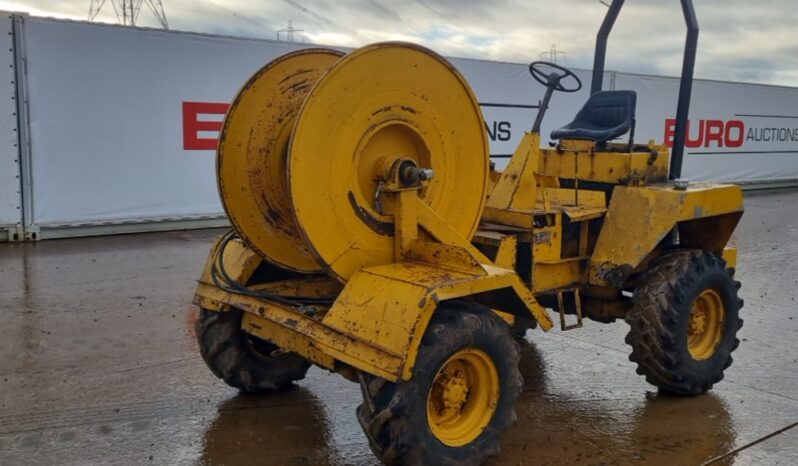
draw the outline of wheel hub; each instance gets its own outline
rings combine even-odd
[[[446,445],[455,447],[464,445],[474,440],[490,423],[498,403],[500,385],[497,370],[492,360],[485,352],[475,349],[466,349],[456,353],[446,361],[436,375],[429,392],[427,403],[427,414],[429,427],[434,436]]]
[[[688,324],[688,350],[692,358],[696,360],[704,360],[713,356],[723,336],[723,330],[725,319],[725,307],[719,294],[713,289],[706,289],[695,300],[691,308]]]
[[[700,336],[706,331],[706,327],[707,323],[706,321],[707,317],[705,311],[701,310],[696,310],[691,317],[690,324],[689,335],[693,337]]]
[[[462,372],[458,370],[453,374],[441,374],[445,380],[440,383],[443,385],[443,403],[446,410],[459,411],[465,403],[467,399],[469,388]]]

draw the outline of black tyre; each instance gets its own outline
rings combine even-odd
[[[704,393],[723,378],[724,372],[733,362],[731,354],[739,345],[737,334],[743,322],[738,315],[744,301],[738,297],[739,282],[734,280],[734,270],[729,268],[721,257],[707,252],[689,250],[671,253],[659,258],[645,275],[633,295],[633,306],[625,319],[631,327],[625,341],[633,347],[629,359],[638,364],[637,373],[645,376],[648,382],[666,392],[687,395]]]
[[[213,373],[231,386],[246,392],[256,394],[285,388],[293,382],[304,378],[310,366],[309,362],[297,354],[284,352],[277,346],[249,335],[241,329],[242,311],[234,309],[227,312],[217,312],[201,309],[199,317],[195,325],[196,334],[202,357]]]
[[[515,320],[513,324],[510,328],[511,333],[516,340],[521,344],[524,340],[525,336],[528,331],[536,327],[536,322],[532,318],[522,317],[515,317]]]
[[[365,401],[357,409],[358,418],[377,457],[385,464],[460,465],[478,465],[499,454],[501,436],[516,420],[514,407],[522,386],[519,368],[519,349],[505,323],[489,310],[464,303],[448,303],[437,310],[423,338],[411,380],[395,384],[367,375],[360,381]]]

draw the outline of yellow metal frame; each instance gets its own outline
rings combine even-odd
[[[717,248],[711,252],[722,255],[724,246],[743,211],[743,200],[741,188],[735,185],[717,185],[696,183],[684,189],[676,189],[671,185],[659,185],[635,187],[618,186],[614,190],[612,200],[594,251],[590,259],[590,283],[594,285],[620,287],[629,274],[645,260],[656,248],[658,243],[681,222],[710,218],[727,217],[733,219],[728,228],[714,231],[715,236],[721,238]]]
[[[488,230],[503,231],[510,227],[529,234],[532,250],[532,271],[529,286],[533,293],[552,292],[564,288],[589,285],[622,287],[626,279],[656,253],[659,242],[678,228],[684,246],[701,248],[723,256],[732,268],[736,262],[736,250],[725,247],[743,211],[743,199],[739,186],[702,183],[694,183],[681,190],[667,182],[669,156],[667,147],[650,142],[645,146],[630,146],[626,144],[607,144],[605,149],[599,151],[593,141],[563,140],[554,148],[541,150],[539,134],[526,133],[504,172],[492,174],[494,182],[482,217]],[[571,224],[579,224],[578,252],[565,255],[564,225],[566,221]],[[597,186],[614,185],[609,205],[603,191],[579,186]],[[590,221],[603,219],[598,237],[591,240]],[[571,187],[563,188],[559,182],[570,179]]]
[[[213,285],[211,274],[211,258],[198,288],[195,302],[202,307],[221,310],[233,307],[247,312],[241,326],[245,331],[269,340],[285,349],[296,352],[317,364],[331,370],[353,367],[392,381],[410,380],[420,343],[432,315],[440,302],[469,297],[506,314],[532,317],[544,331],[550,329],[554,324],[513,269],[496,266],[419,198],[417,193],[423,186],[402,187],[395,183],[387,183],[383,192],[394,199],[394,263],[359,269],[345,284],[330,308],[316,318],[292,307],[251,296],[225,291]],[[253,257],[242,250],[241,243],[235,243],[229,254],[225,249],[224,267],[237,271],[235,276],[244,276],[253,266]]]
[[[657,183],[661,171],[657,164],[668,162],[655,145],[650,153],[594,152],[584,144],[566,143],[558,150],[538,150],[539,136],[528,133],[505,172],[496,178],[482,218],[485,230],[478,233],[474,242],[495,247],[495,258],[490,260],[418,197],[423,185],[409,187],[389,182],[382,188],[393,209],[393,263],[358,269],[343,286],[332,278],[315,276],[260,285],[282,295],[335,296],[334,304],[318,314],[251,296],[225,291],[215,286],[210,278],[211,259],[206,267],[194,302],[205,308],[224,312],[233,306],[246,312],[241,328],[296,353],[325,368],[343,372],[352,367],[393,381],[410,380],[422,337],[440,301],[468,298],[481,302],[509,321],[514,317],[531,317],[545,331],[554,324],[533,294],[554,293],[562,304],[563,292],[578,294],[579,288],[590,285],[619,287],[627,276],[649,258],[662,238],[683,222],[741,215],[742,198],[739,186],[695,184],[684,189]],[[561,187],[553,171],[552,157],[563,157],[558,169],[570,173],[566,160],[577,155],[594,161],[593,171],[583,171],[579,162],[572,163],[573,172],[594,180],[622,181],[622,172],[642,159],[653,160],[634,183],[644,183],[650,176],[656,184],[616,186],[608,206],[603,192]],[[233,241],[224,252],[224,266],[235,279],[245,283],[263,260],[240,241]],[[519,237],[531,243],[532,264],[530,282],[525,284],[515,270]],[[580,224],[577,254],[564,258],[564,223]],[[736,262],[736,250],[724,246],[737,220],[724,223],[718,250],[732,267]],[[593,249],[588,245],[589,221],[604,219]]]
[[[646,151],[628,151],[628,145],[609,144],[606,150],[596,150],[594,142],[588,141],[563,140],[556,149],[540,149],[540,162],[537,167],[540,175],[594,182],[605,183],[634,185],[667,180],[669,161],[668,147],[650,141]]]

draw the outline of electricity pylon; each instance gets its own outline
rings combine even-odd
[[[161,0],[91,0],[88,17],[89,21],[93,21],[106,3],[110,3],[114,10],[118,20],[121,24],[129,26],[136,26],[136,22],[138,18],[142,5],[145,4],[155,17],[164,29],[168,29],[168,23]]]

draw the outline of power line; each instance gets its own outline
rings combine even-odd
[[[257,27],[265,29],[279,37],[278,31],[259,20],[239,13],[222,6],[212,1],[207,3],[223,13],[233,16],[241,20]]]
[[[325,16],[309,9],[301,4],[295,0],[282,0],[287,4],[297,9],[308,16],[318,21],[338,29],[339,30],[344,30],[348,28],[343,28],[338,24],[331,20]],[[354,29],[350,29],[347,31],[357,36],[364,37],[364,35],[355,28]]]
[[[293,0],[282,0],[286,3],[308,15],[320,21],[330,25],[337,26],[327,18],[310,10],[304,6],[297,2]]]
[[[476,32],[457,23],[455,18],[452,17],[431,6],[424,0],[413,0],[415,3],[431,12],[442,19],[446,21],[445,25],[449,26],[468,36],[478,38],[484,38],[485,34]],[[452,43],[455,45],[450,39],[442,38],[444,42]]]

